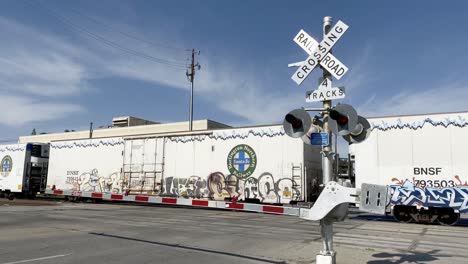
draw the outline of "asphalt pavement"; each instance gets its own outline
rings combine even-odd
[[[12,202],[0,198],[0,264],[35,263],[224,263],[315,263],[315,256],[322,247],[318,223],[303,220],[296,217],[232,211],[125,204],[65,203],[54,201]],[[350,219],[334,225],[334,241],[338,263],[452,263],[468,263],[468,219],[463,219],[459,226],[449,226],[396,223],[390,218],[352,212]]]

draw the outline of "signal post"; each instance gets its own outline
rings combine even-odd
[[[358,115],[352,106],[344,104],[332,105],[332,99],[340,99],[345,97],[344,87],[332,87],[332,78],[340,79],[349,69],[330,53],[332,48],[346,31],[349,27],[340,20],[332,27],[332,17],[325,17],[323,27],[323,40],[319,43],[302,29],[293,40],[310,55],[305,61],[289,64],[289,67],[298,67],[292,78],[299,86],[319,64],[323,69],[323,74],[318,89],[306,92],[306,102],[323,102],[323,108],[316,109],[302,108],[293,110],[286,115],[283,124],[286,134],[295,138],[301,138],[305,143],[322,146],[322,192],[312,208],[300,210],[300,217],[307,220],[320,221],[321,235],[324,247],[316,257],[316,264],[336,264],[336,253],[333,249],[333,222],[342,221],[348,216],[348,203],[359,203],[361,193],[365,193],[365,203],[360,205],[362,211],[384,214],[387,203],[387,197],[388,191],[386,186],[369,185],[363,184],[362,192],[358,189],[341,186],[335,181],[332,167],[334,154],[332,150],[332,132],[341,136],[350,143],[360,143],[368,137],[371,131],[370,123],[364,118]],[[321,116],[315,116],[312,120],[308,112],[319,111]]]
[[[322,183],[325,184],[334,180],[333,173],[333,164],[332,141],[333,138],[328,125],[329,114],[327,113],[332,106],[332,100],[325,100],[323,103],[323,108],[327,110],[323,112],[323,131],[328,134],[328,142],[330,143],[322,148],[323,157],[322,160]],[[324,219],[320,220],[321,237],[323,242],[323,249],[317,257],[316,261],[318,264],[323,263],[336,263],[336,255],[333,249],[333,221],[327,218]],[[323,33],[324,39],[330,30],[332,23],[332,17],[324,17]],[[323,80],[332,80],[331,74],[327,70],[323,69]],[[346,208],[342,208],[341,210],[347,210],[347,205]]]

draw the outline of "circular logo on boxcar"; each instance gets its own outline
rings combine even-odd
[[[257,162],[257,158],[254,150],[250,146],[243,144],[235,146],[228,154],[227,163],[228,169],[231,174],[235,175],[240,178],[244,178],[248,177],[253,174],[256,167]]]
[[[5,155],[1,161],[1,170],[0,174],[5,177],[7,177],[10,173],[11,172],[13,163],[12,162],[12,158],[8,155]]]

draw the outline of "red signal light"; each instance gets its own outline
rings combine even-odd
[[[348,117],[344,116],[340,116],[340,118],[339,116],[337,120],[336,120],[338,124],[343,125],[347,124],[348,122]]]
[[[340,125],[345,125],[347,124],[349,120],[347,116],[345,115],[343,115],[339,112],[335,110],[331,110],[329,114],[332,119],[336,120],[336,122]]]
[[[285,120],[290,123],[293,129],[298,129],[302,127],[302,125],[303,125],[301,120],[297,118],[293,115],[292,114],[288,114],[285,116]]]

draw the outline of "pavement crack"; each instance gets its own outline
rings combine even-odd
[[[427,232],[427,227],[424,227],[415,239],[412,240],[411,244],[408,248],[408,250],[413,251],[414,251],[419,244],[419,243],[424,236]]]

